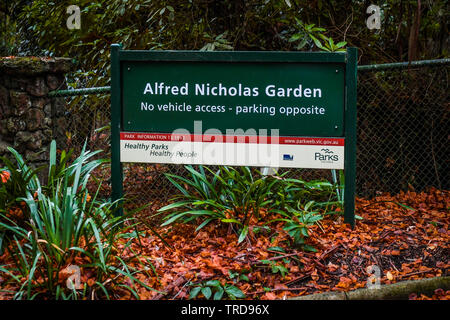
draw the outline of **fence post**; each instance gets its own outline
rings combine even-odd
[[[356,122],[357,117],[356,115],[357,93],[356,87],[357,85],[357,48],[347,48],[346,75],[346,82],[345,125],[345,156],[344,166],[345,178],[344,201],[344,221],[350,224],[353,228],[355,224],[355,202],[356,180],[356,141],[357,137]]]
[[[111,47],[111,200],[115,201],[123,198],[123,171],[122,164],[120,161],[120,134],[122,122],[121,107],[121,90],[120,77],[121,69],[119,55],[119,51],[121,48],[121,44],[112,44]],[[117,215],[122,215],[123,211],[121,205],[122,200],[121,199],[115,213]]]

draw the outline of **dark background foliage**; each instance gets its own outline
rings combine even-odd
[[[1,32],[0,55],[52,55],[73,57],[79,61],[79,84],[98,86],[108,84],[109,46],[113,43],[122,43],[125,49],[173,50],[319,50],[303,27],[313,24],[324,29],[320,33],[338,42],[346,41],[347,45],[359,47],[360,64],[381,63],[446,57],[448,53],[449,36],[448,23],[449,8],[446,1],[418,1],[394,0],[377,1],[333,0],[329,1],[315,0],[181,0],[116,0],[110,1],[66,0],[58,1],[36,0],[5,0],[0,4]],[[66,21],[69,16],[66,10],[69,5],[78,5],[81,9],[81,30],[67,30]],[[381,30],[369,30],[365,22],[370,15],[366,11],[371,3],[381,7]]]
[[[115,0],[106,1],[70,0],[50,1],[46,0],[3,0],[0,4],[0,55],[68,56],[78,60],[78,70],[68,76],[68,85],[72,88],[95,87],[109,85],[110,47],[111,43],[122,43],[125,49],[166,50],[243,50],[312,51],[323,50],[328,40],[333,39],[335,44],[358,47],[359,65],[442,58],[449,57],[449,6],[446,1],[432,0],[386,0],[368,1],[346,0],[335,1],[309,0]],[[448,188],[448,142],[448,107],[448,67],[437,66],[414,69],[358,73],[358,194],[372,197],[378,190],[397,192],[412,186],[418,190],[431,185],[441,188]],[[71,120],[67,135],[74,145],[81,145],[87,136],[90,141],[98,135],[95,130],[109,123],[109,95],[75,96],[67,105]],[[68,5],[78,5],[81,10],[81,30],[69,30],[66,25]],[[369,15],[367,8],[372,4],[381,7],[381,30],[370,30],[366,24]],[[167,189],[165,185],[159,187],[163,197]],[[153,179],[152,188],[158,187],[157,182],[161,179]],[[105,145],[94,145],[105,150]]]

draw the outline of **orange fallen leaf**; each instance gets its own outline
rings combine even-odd
[[[264,296],[265,298],[269,300],[273,300],[277,299],[276,293],[275,295],[273,292],[266,292]]]
[[[95,281],[96,282],[94,278],[89,278],[87,282],[88,286],[91,287],[95,285]]]

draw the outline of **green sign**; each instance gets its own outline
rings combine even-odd
[[[354,209],[356,154],[356,67],[357,51],[354,47],[340,53],[268,52],[133,51],[122,50],[120,45],[112,45],[111,92],[112,200],[122,198],[123,179],[122,162],[238,165],[275,167],[345,169],[344,217],[346,222],[354,226]]]
[[[185,128],[193,132],[193,122],[201,120],[204,128],[216,128],[224,132],[230,128],[254,129],[265,128],[280,128],[280,136],[307,136],[330,137],[343,136],[345,65],[341,63],[317,63],[253,62],[237,63],[180,61],[176,62],[164,61],[158,62],[124,61],[122,65],[123,93],[123,131],[171,133],[176,128]]]

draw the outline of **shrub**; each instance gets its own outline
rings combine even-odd
[[[33,170],[27,167],[17,166],[13,165],[7,158],[0,157],[0,161],[6,164],[6,167],[0,169],[0,213],[20,224],[24,222],[27,217],[26,212],[25,203],[19,199],[26,196],[26,193],[30,186],[33,185],[32,180],[38,170]],[[1,251],[1,242],[0,244],[0,253]]]
[[[176,222],[189,222],[195,219],[201,220],[196,232],[209,223],[216,220],[227,223],[232,227],[237,227],[239,236],[238,243],[242,242],[248,233],[249,225],[258,221],[261,208],[265,207],[270,200],[271,189],[279,181],[271,176],[255,178],[248,167],[235,167],[220,166],[217,173],[206,167],[212,177],[208,177],[203,166],[199,166],[199,172],[189,165],[185,167],[190,174],[189,178],[166,173],[168,179],[181,193],[173,198],[174,202],[160,209],[159,213],[170,212],[163,219],[163,226]]]
[[[26,226],[22,226],[6,216],[4,212],[0,213],[0,232],[4,232],[9,241],[5,246],[10,262],[7,266],[0,266],[0,272],[9,275],[9,281],[17,282],[18,288],[13,298],[19,299],[50,298],[56,299],[111,298],[114,291],[125,290],[139,298],[133,286],[138,283],[148,289],[150,288],[133,276],[135,272],[121,256],[121,252],[129,248],[133,237],[138,236],[135,220],[130,217],[132,213],[122,216],[115,216],[114,212],[118,207],[119,202],[104,201],[97,199],[98,191],[92,196],[88,194],[87,185],[92,170],[107,161],[102,159],[96,160],[90,159],[99,151],[93,152],[86,151],[84,146],[79,157],[69,164],[70,153],[62,152],[60,159],[56,162],[56,145],[54,140],[51,144],[47,186],[41,186],[36,174],[30,171],[21,156],[11,148],[17,162],[17,168],[11,163],[7,164],[10,172],[23,173],[22,180],[27,181],[26,188],[21,189],[26,195],[18,199],[25,202],[29,211],[29,219]],[[87,277],[87,282],[67,285],[66,280],[80,280],[72,276],[71,270],[80,270],[79,276]],[[118,246],[120,239],[129,239],[122,247]],[[128,278],[129,284],[122,283],[124,278]]]
[[[197,297],[201,293],[205,299],[210,299],[211,297],[215,300],[221,300],[225,292],[229,299],[234,300],[247,297],[240,289],[233,285],[228,284],[222,285],[219,280],[209,280],[196,285],[190,290],[189,299],[193,299]]]
[[[172,199],[172,203],[159,209],[160,213],[170,213],[163,218],[163,225],[168,225],[175,222],[187,223],[195,220],[199,222],[196,232],[212,221],[228,223],[236,227],[239,236],[238,243],[242,242],[246,237],[250,227],[260,221],[262,209],[271,214],[281,216],[266,223],[280,221],[284,223],[284,229],[292,238],[295,245],[304,245],[304,238],[308,236],[308,228],[322,219],[322,215],[338,203],[333,200],[335,196],[333,189],[333,184],[325,181],[314,181],[306,182],[302,180],[285,178],[288,172],[281,175],[263,176],[256,171],[254,175],[249,167],[232,167],[222,166],[215,172],[206,167],[199,166],[197,171],[191,166],[186,166],[189,177],[166,174],[167,179],[181,192]],[[209,176],[205,173],[209,172]]]
[[[305,244],[305,238],[309,237],[309,228],[320,221],[336,204],[333,184],[327,181],[315,180],[306,182],[300,179],[283,179],[279,189],[274,193],[274,197],[269,211],[280,216],[266,223],[269,224],[280,221],[284,224],[283,228],[291,238],[295,246],[300,246],[304,249],[309,250],[314,250],[313,248]]]

